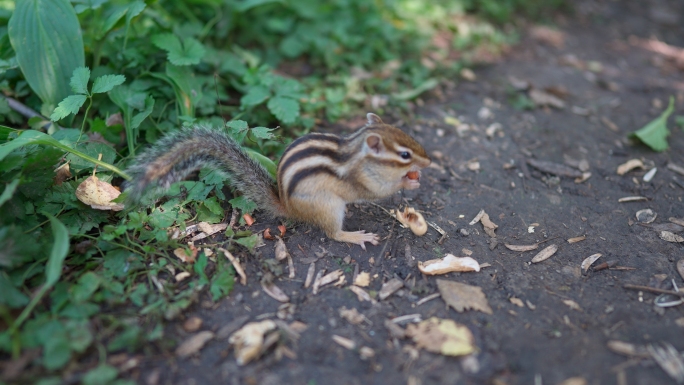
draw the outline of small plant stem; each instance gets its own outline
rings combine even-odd
[[[92,99],[93,101],[92,95],[88,95],[88,97],[89,103],[84,116],[80,132],[77,142],[77,143],[80,142],[82,135],[84,131],[86,121],[89,114],[90,109],[92,105]]]

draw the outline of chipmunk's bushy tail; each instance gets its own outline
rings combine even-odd
[[[220,130],[199,126],[193,126],[167,135],[134,159],[133,164],[127,171],[133,179],[123,186],[128,193],[130,202],[137,202],[147,190],[155,187],[165,189],[175,182],[183,179],[192,172],[204,166],[229,174],[234,185],[243,195],[257,203],[258,207],[275,217],[284,215],[284,210],[279,198],[277,188],[269,173],[261,164],[254,160],[226,133]]]

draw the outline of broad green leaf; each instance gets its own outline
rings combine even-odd
[[[69,345],[72,350],[78,352],[83,352],[90,346],[93,340],[93,335],[89,325],[89,320],[67,320],[65,325],[69,340]]]
[[[77,67],[73,72],[73,74],[70,80],[70,85],[73,92],[77,94],[88,94],[87,86],[90,78],[90,69],[87,67]]]
[[[252,134],[257,138],[262,139],[272,139],[275,135],[270,133],[276,129],[274,129],[263,127],[255,127],[251,129]]]
[[[26,130],[18,138],[6,143],[0,144],[0,160],[6,157],[9,153],[18,148],[27,145],[48,145],[56,147],[66,152],[70,152],[88,161],[98,165],[100,167],[113,172],[130,181],[130,177],[125,173],[113,165],[98,160],[72,148],[62,143],[50,136],[41,132],[33,130]]]
[[[255,234],[250,236],[241,238],[235,240],[235,242],[248,248],[250,252],[254,252],[256,246],[258,241],[258,236]]]
[[[195,116],[195,105],[203,98],[202,88],[202,84],[189,67],[184,67],[167,64],[166,69],[166,77],[163,78],[168,81],[169,79],[174,88],[182,115],[193,117]]]
[[[106,364],[101,364],[95,368],[91,370],[83,376],[82,381],[82,385],[107,385],[117,378],[118,374],[118,370],[114,367]]]
[[[131,126],[134,128],[138,128],[142,122],[146,118],[150,115],[153,110],[155,101],[153,97],[150,94],[145,100],[145,109],[141,112],[133,116],[131,120]]]
[[[182,41],[175,35],[170,33],[151,36],[152,43],[159,48],[168,52],[167,59],[173,64],[179,66],[193,65],[198,64],[206,52],[204,46],[197,40],[193,38],[187,38]]]
[[[665,151],[668,147],[667,138],[670,133],[666,125],[668,117],[671,115],[674,110],[674,98],[671,96],[668,108],[657,118],[652,121],[642,128],[630,134],[631,137],[636,137],[652,149],[658,152]]]
[[[249,88],[246,94],[242,96],[241,100],[241,104],[243,107],[249,107],[258,105],[262,103],[270,97],[270,92],[268,88],[260,85]]]
[[[205,271],[208,263],[208,259],[205,253],[201,252],[199,256],[193,266],[193,270],[198,274],[199,278],[197,284],[200,285],[205,285],[209,283],[209,281]]]
[[[277,119],[286,124],[290,124],[294,123],[296,119],[299,115],[300,110],[300,106],[298,101],[294,99],[287,97],[280,96],[276,96],[268,100],[267,106]]]
[[[243,214],[248,213],[252,213],[257,207],[256,203],[242,196],[235,198],[231,199],[229,202],[233,208],[237,209],[243,213]]]
[[[56,122],[63,118],[72,114],[77,114],[81,107],[85,103],[87,96],[85,95],[72,95],[67,97],[62,101],[58,105],[53,112],[50,117],[51,120]]]
[[[124,83],[126,78],[122,75],[104,75],[99,77],[94,81],[92,89],[92,94],[109,92],[111,90],[115,87]]]
[[[18,308],[24,306],[29,302],[29,298],[15,287],[5,273],[6,272],[0,272],[0,291],[2,294],[0,297],[0,304],[6,305],[10,308]]]
[[[239,144],[243,143],[246,136],[249,128],[247,122],[240,120],[233,120],[226,123],[226,127],[230,129],[230,134],[232,138],[236,140]]]
[[[128,6],[128,10],[126,14],[126,20],[127,26],[129,25],[131,20],[136,16],[140,14],[145,9],[146,5],[146,3],[142,1],[138,0],[131,3]]]
[[[80,25],[74,9],[68,0],[22,0],[16,2],[16,6],[8,25],[8,31],[11,43],[17,56],[17,60],[24,76],[29,85],[44,103],[51,107],[56,105],[70,94],[69,81],[75,69],[85,65],[84,49]]]
[[[209,290],[212,295],[212,300],[216,301],[223,297],[227,296],[232,290],[234,283],[234,271],[231,265],[223,265],[223,267],[212,276],[212,278]]]
[[[71,351],[68,340],[63,332],[59,334],[50,336],[44,345],[43,358],[43,364],[47,369],[52,370],[59,369],[68,363],[71,358]]]
[[[0,196],[0,207],[6,202],[10,199],[11,199],[21,179],[17,178],[5,186],[5,188],[3,192]]]
[[[72,287],[72,293],[74,301],[79,302],[84,302],[90,299],[97,289],[99,288],[101,281],[100,277],[96,274],[94,272],[90,271],[81,276],[77,284]]]
[[[235,9],[239,12],[245,12],[251,9],[261,5],[273,3],[278,3],[282,4],[286,3],[282,0],[244,0],[246,1],[237,2]]]
[[[251,158],[257,161],[266,168],[266,170],[270,173],[274,180],[276,179],[277,166],[273,161],[260,153],[248,148],[243,148]]]
[[[45,286],[52,287],[60,278],[62,271],[63,262],[67,255],[69,248],[69,236],[66,227],[56,218],[48,214],[48,219],[50,220],[54,239],[54,241],[46,267],[46,279]]]

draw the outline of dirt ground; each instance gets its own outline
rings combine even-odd
[[[403,198],[448,233],[445,239],[433,229],[418,238],[375,205],[350,206],[346,229],[377,232],[384,240],[366,251],[326,239],[319,230],[301,226],[290,229],[285,242],[294,259],[295,279],[287,278],[288,270],[274,282],[290,297],[290,306],[279,311],[287,323],[298,321],[308,326],[297,340],[284,341],[285,349],[271,349],[255,362],[239,367],[225,336],[246,322],[275,319],[282,304],[265,294],[259,282],[265,271],[265,261],[275,258],[272,240],[255,257],[243,256],[249,285],[236,285],[230,297],[213,306],[207,299],[190,314],[204,320],[201,329],[221,333],[191,358],[177,358],[172,351],[144,360],[143,370],[134,377],[146,384],[558,384],[571,377],[583,377],[587,384],[651,385],[676,383],[652,358],[617,354],[608,348],[608,341],[622,341],[642,348],[670,343],[680,352],[684,349],[684,306],[661,308],[654,306],[656,294],[623,288],[626,283],[671,289],[671,279],[683,286],[675,264],[684,257],[684,244],[662,241],[657,230],[671,217],[684,218],[684,177],[665,167],[671,162],[684,167],[684,132],[671,123],[670,149],[660,154],[628,140],[626,135],[654,119],[666,108],[670,95],[676,97],[675,114],[684,114],[684,58],[680,64],[643,43],[651,38],[684,48],[684,2],[678,1],[576,1],[574,14],[559,15],[554,21],[562,35],[525,36],[500,63],[475,70],[476,81],[464,81],[426,98],[413,121],[382,115],[416,137],[433,156],[434,166],[424,171],[421,188],[378,203],[386,209],[399,207]],[[469,327],[478,351],[464,359],[416,350],[411,339],[393,338],[385,321],[410,314],[450,319]],[[439,297],[417,305],[418,301],[437,292],[437,278],[481,287],[494,314],[471,310],[458,313]],[[490,264],[479,272],[453,273],[436,277],[422,275],[414,264],[451,253],[463,257],[466,248],[480,264]],[[356,266],[360,272],[369,272],[372,279],[365,291],[376,292],[392,277],[402,280],[405,286],[385,300],[361,302],[349,288]],[[528,93],[514,89],[510,76],[561,97],[565,108],[543,107],[527,110],[512,107]],[[555,177],[526,164],[529,159],[559,163],[588,162],[591,177],[581,184],[568,177]],[[311,262],[315,261],[315,271],[344,269],[346,284],[324,286],[316,296],[302,286]],[[650,182],[643,181],[646,170],[638,169],[621,176],[615,172],[619,164],[635,158],[658,170]],[[481,224],[468,224],[483,209],[498,226],[495,240],[485,233]],[[335,334],[372,349],[375,356],[362,360],[359,349],[350,350],[332,341]],[[610,261],[610,269],[582,271],[579,264],[595,252],[603,255],[593,266]],[[368,320],[355,326],[339,315],[340,308],[356,308]],[[558,251],[545,261],[531,265],[530,260],[542,247],[558,244]],[[650,226],[637,223],[635,212],[651,208],[658,216]],[[504,244],[527,245],[542,242],[538,251],[511,252]],[[167,330],[180,341],[190,337],[177,322]],[[644,196],[646,201],[618,203],[619,197]],[[259,222],[255,228],[275,227],[276,222]],[[566,239],[581,236],[587,239],[571,244]],[[469,126],[459,126],[447,117],[454,117]]]

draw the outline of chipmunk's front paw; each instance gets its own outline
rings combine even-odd
[[[365,241],[373,245],[378,245],[379,241],[379,236],[375,234],[371,233],[366,233],[362,229],[361,231],[351,232],[341,231],[337,233],[334,239],[340,241],[359,245],[364,250],[366,250]]]

